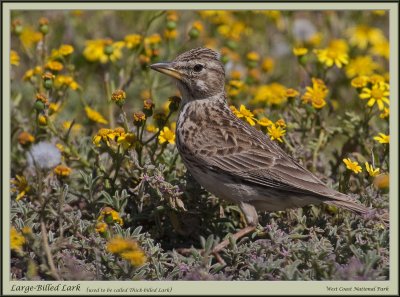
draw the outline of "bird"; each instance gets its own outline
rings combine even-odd
[[[229,107],[225,90],[225,70],[219,54],[211,49],[202,47],[189,50],[177,56],[173,61],[151,64],[150,68],[172,78],[182,97],[178,113],[176,128],[176,145],[185,166],[197,182],[209,192],[222,199],[238,204],[248,225],[232,236],[237,239],[255,230],[258,223],[258,211],[280,211],[292,208],[298,208],[311,204],[317,205],[323,203],[337,206],[359,214],[369,213],[371,209],[359,203],[349,196],[329,187],[287,153],[264,133],[238,118]],[[228,239],[213,248],[216,253],[228,245]]]

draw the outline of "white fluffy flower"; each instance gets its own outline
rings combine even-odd
[[[292,29],[293,34],[297,40],[302,41],[306,41],[310,39],[316,32],[316,29],[314,25],[310,20],[303,18],[299,18],[294,21]]]
[[[61,162],[61,154],[57,147],[53,144],[48,142],[39,142],[31,147],[30,151],[29,151],[27,156],[28,158],[28,162],[30,167],[36,166],[42,169],[49,169],[54,167]]]

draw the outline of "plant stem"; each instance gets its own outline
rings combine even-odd
[[[315,173],[316,170],[316,165],[318,157],[318,153],[322,145],[324,138],[325,135],[324,130],[321,129],[320,132],[318,140],[318,142],[313,153],[313,157],[312,168]]]
[[[47,240],[48,236],[46,228],[43,217],[42,217],[40,222],[41,226],[41,232],[43,245],[44,251],[46,255],[49,267],[50,267],[50,271],[53,277],[57,280],[61,280],[60,276],[59,276],[53,260],[50,248]]]

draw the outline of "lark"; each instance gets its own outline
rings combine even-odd
[[[150,65],[152,69],[172,77],[182,97],[176,128],[176,142],[177,148],[185,165],[194,178],[208,191],[218,197],[238,204],[248,225],[234,235],[236,239],[254,230],[258,224],[258,211],[278,211],[290,208],[297,208],[312,204],[325,203],[335,205],[360,214],[368,213],[370,209],[358,203],[348,196],[328,187],[313,174],[297,162],[265,134],[236,117],[229,108],[225,91],[225,72],[218,53],[208,48],[196,48],[183,53],[171,62]],[[213,250],[217,252],[229,243],[225,240]]]

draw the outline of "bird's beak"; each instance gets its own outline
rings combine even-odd
[[[172,66],[172,63],[157,63],[150,65],[150,68],[157,71],[165,74],[174,78],[179,79],[177,80],[182,80],[182,74]]]

